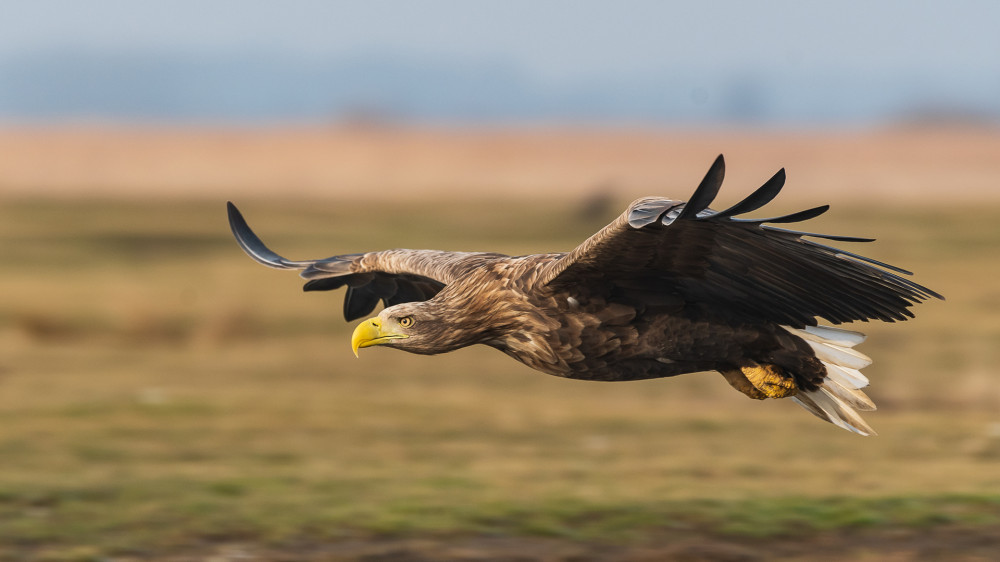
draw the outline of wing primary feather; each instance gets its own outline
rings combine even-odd
[[[361,287],[357,288],[349,286],[344,301],[344,313],[346,321],[352,321],[362,317],[373,311],[380,299],[374,292],[365,287]]]
[[[798,236],[804,236],[827,239],[836,241],[853,242],[874,242],[874,238],[857,237],[851,236],[822,234],[786,229],[763,224],[761,228],[770,231],[783,233]]]
[[[351,303],[353,295],[355,290],[352,286],[348,286],[345,295],[343,305],[343,312],[346,320],[351,322]]]
[[[900,277],[890,272],[881,270],[867,266],[869,270],[874,272],[884,281],[907,292],[909,299],[915,303],[922,299],[931,298],[936,298],[942,300],[946,300],[943,296],[930,289],[905,278]],[[858,260],[842,254],[839,258],[846,260],[865,265]],[[910,317],[913,317],[911,312]]]
[[[330,277],[328,278],[314,279],[307,282],[303,287],[303,291],[307,292],[316,291],[324,291],[337,289],[347,284],[347,280],[342,277]]]
[[[866,267],[868,271],[877,274],[880,278],[894,286],[902,288],[911,294],[911,299],[913,294],[921,295],[921,298],[934,298],[945,300],[942,295],[926,287],[904,278],[898,276],[890,272],[870,267],[869,263],[883,267],[891,271],[906,275],[912,275],[912,272],[863,256],[808,240],[800,240],[800,242],[813,246],[822,248],[832,253],[837,257]]]
[[[775,198],[782,188],[786,179],[785,169],[782,168],[764,184],[740,202],[725,210],[715,214],[710,218],[722,219],[754,211],[765,205]]]
[[[232,202],[227,202],[228,217],[231,229],[240,247],[253,259],[259,263],[266,266],[279,269],[302,269],[310,265],[311,261],[301,262],[288,260],[269,249],[250,228],[241,213]]]
[[[775,248],[769,251],[765,245],[756,249],[765,252],[758,258],[773,264],[774,268],[760,268],[748,275],[739,265],[740,259],[733,266],[722,260],[710,269],[711,274],[720,274],[728,278],[726,282],[700,286],[697,290],[732,292],[736,288],[761,297],[769,304],[762,309],[750,303],[749,309],[759,315],[774,315],[805,324],[811,324],[810,316],[819,315],[836,322],[844,322],[859,318],[876,318],[888,321],[902,320],[910,315],[904,310],[910,303],[919,300],[916,290],[906,280],[862,262],[850,260],[851,265],[845,269],[842,260],[849,259],[834,252],[803,243],[800,239],[782,238],[783,246],[793,254],[815,261],[813,265],[805,269],[798,268]],[[743,310],[749,302],[746,298],[726,299]],[[807,296],[802,287],[811,287]],[[807,310],[813,314],[802,315]]]
[[[762,219],[739,219],[735,218],[729,219],[738,222],[763,224],[764,223],[788,223],[805,221],[819,216],[826,212],[831,207],[828,205],[823,205],[817,207],[786,215]]]
[[[907,275],[913,275],[913,273],[907,270],[857,254],[837,248],[809,240],[803,240],[804,243],[825,249],[836,254],[842,254],[869,263],[874,264],[895,272]]]
[[[788,250],[805,257],[822,260],[824,269],[833,270],[846,277],[861,282],[861,285],[854,286],[853,290],[859,290],[870,282],[872,276],[877,277],[879,281],[878,285],[888,288],[899,297],[906,295],[912,298],[914,291],[923,293],[927,289],[904,278],[900,277],[889,271],[873,267],[870,263],[880,265],[903,274],[909,274],[909,272],[872,259],[812,241],[799,238],[785,240],[789,243]],[[843,269],[836,260],[846,261],[856,267]],[[944,298],[932,292],[926,295]]]
[[[681,220],[693,218],[700,212],[704,210],[712,203],[721,187],[725,173],[725,165],[723,155],[720,154],[713,163],[696,190],[684,207],[677,220]]]

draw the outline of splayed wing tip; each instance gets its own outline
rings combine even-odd
[[[721,153],[715,160],[699,185],[677,218],[677,220],[696,218],[698,214],[707,209],[717,195],[723,182],[725,173],[725,163],[723,155]]]
[[[763,225],[767,223],[780,224],[786,223],[803,222],[819,216],[828,211],[830,207],[829,205],[821,205],[816,207],[797,212],[779,216],[761,219],[741,219],[737,218],[729,219],[737,222]]]
[[[725,210],[715,214],[710,218],[723,219],[754,211],[764,206],[776,197],[783,187],[786,179],[785,169],[781,168],[778,172],[760,187],[740,202]]]
[[[259,263],[266,266],[279,269],[301,269],[313,262],[297,262],[289,260],[270,250],[248,225],[242,214],[231,201],[227,201],[227,212],[231,230],[237,242],[246,254]]]
[[[777,227],[766,224],[762,224],[760,227],[765,230],[801,237],[810,237],[819,238],[837,241],[850,242],[874,242],[875,238],[849,236],[843,235],[834,235],[808,232],[804,231],[799,231]]]

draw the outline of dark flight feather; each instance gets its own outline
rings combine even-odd
[[[344,305],[344,316],[347,321],[352,321],[367,315],[373,311],[378,304],[380,298],[376,295],[375,291],[371,290],[366,286],[362,286],[361,288],[349,287],[345,296]]]
[[[784,168],[782,168],[776,174],[750,195],[730,208],[715,214],[710,218],[717,219],[721,219],[752,212],[765,205],[775,198],[782,188],[785,182],[786,176]]]
[[[684,207],[677,220],[683,220],[689,218],[693,218],[699,213],[705,210],[710,205],[717,195],[723,182],[725,173],[725,165],[723,156],[719,155],[710,168],[694,193]]]
[[[270,250],[264,244],[249,227],[241,213],[232,202],[227,202],[227,211],[231,229],[239,245],[255,261],[269,267],[283,269],[301,269],[312,262],[297,262],[288,260]]]
[[[796,231],[764,224],[760,228],[773,232],[783,233],[797,237],[811,237],[820,238],[837,241],[854,242],[872,242],[876,240],[872,238],[823,234],[800,231]]]
[[[733,218],[729,220],[737,222],[743,222],[760,224],[769,223],[785,223],[802,222],[820,216],[830,209],[829,205],[823,205],[817,207],[785,215],[762,219],[739,219]]]

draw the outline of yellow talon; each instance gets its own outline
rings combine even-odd
[[[762,400],[768,397],[752,385],[742,371],[738,370],[730,370],[721,372],[729,384],[734,388],[752,399]]]
[[[752,365],[740,367],[742,372],[755,389],[770,398],[783,398],[796,395],[798,390],[793,377],[784,374],[779,367],[772,365],[761,365],[754,363]]]

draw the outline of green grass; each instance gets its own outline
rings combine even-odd
[[[341,293],[303,294],[294,274],[263,269],[246,258],[230,238],[222,202],[32,201],[0,202],[0,408],[0,556],[81,559],[140,552],[168,552],[203,543],[234,541],[276,545],[364,536],[446,536],[457,534],[558,537],[576,541],[625,542],[687,531],[737,537],[777,537],[839,530],[920,529],[938,526],[997,527],[1000,523],[1000,388],[997,374],[1000,334],[1000,263],[991,256],[1000,243],[1000,207],[929,212],[922,209],[835,209],[817,222],[819,231],[879,236],[866,254],[917,271],[917,279],[949,297],[918,308],[915,322],[860,327],[871,336],[862,349],[877,360],[867,371],[879,411],[866,416],[881,436],[865,439],[823,423],[786,401],[761,403],[744,399],[715,374],[618,384],[562,380],[531,371],[490,349],[469,349],[438,357],[419,357],[383,349],[365,350],[357,361],[348,348],[351,326],[341,320]],[[522,253],[569,249],[602,225],[558,204],[464,203],[451,208],[350,202],[249,201],[240,205],[250,223],[275,250],[294,259],[398,246]]]
[[[0,494],[0,512],[5,522],[0,535],[3,544],[25,546],[98,545],[112,554],[147,548],[162,549],[209,540],[251,540],[278,546],[303,540],[322,541],[354,536],[413,536],[463,533],[557,538],[615,543],[647,538],[661,532],[695,532],[727,537],[768,538],[838,530],[922,529],[940,525],[997,526],[1000,522],[1000,497],[950,495],[865,498],[844,496],[755,498],[738,500],[698,499],[669,501],[587,501],[559,495],[525,498],[493,498],[472,482],[457,487],[425,480],[421,490],[371,501],[379,486],[371,482],[310,483],[288,478],[199,481],[177,478],[131,481],[118,485],[28,489]]]

